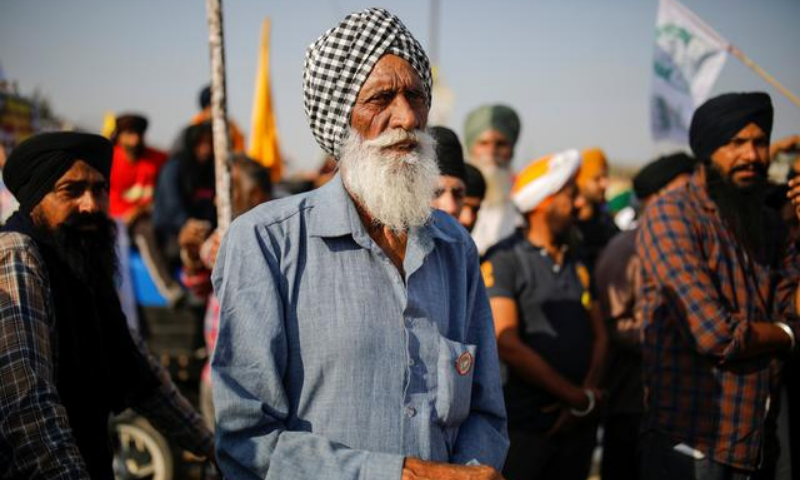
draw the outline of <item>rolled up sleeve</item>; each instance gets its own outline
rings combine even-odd
[[[674,308],[680,309],[685,319],[684,328],[680,331],[685,332],[698,353],[716,358],[722,362],[735,359],[745,351],[750,328],[750,321],[728,310],[712,277],[707,261],[700,256],[702,251],[699,233],[695,231],[677,203],[669,201],[659,201],[649,207],[637,238],[637,253],[641,259],[644,274],[650,277],[662,292],[675,300]]]

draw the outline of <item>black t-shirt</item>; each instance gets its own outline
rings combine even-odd
[[[593,333],[587,308],[590,302],[588,270],[566,253],[563,265],[559,265],[542,249],[533,245],[520,232],[496,245],[487,255],[482,265],[482,271],[489,296],[510,298],[516,301],[519,318],[519,335],[523,342],[537,353],[563,376],[576,384],[581,384],[588,370],[591,356]],[[510,429],[547,430],[552,424],[558,414],[543,414],[540,409],[558,401],[553,396],[520,378],[511,367],[505,387],[505,397]]]

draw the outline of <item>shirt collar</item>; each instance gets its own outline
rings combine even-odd
[[[316,190],[312,209],[309,215],[309,234],[313,236],[326,237],[337,237],[347,235],[353,235],[363,228],[352,200],[344,187],[338,172],[328,183]],[[353,223],[357,222],[358,226]]]
[[[426,225],[419,230],[431,236],[432,238],[441,240],[450,243],[455,243],[459,240],[447,232],[442,226],[443,219],[439,218],[439,214],[433,211],[431,218]]]
[[[337,173],[329,182],[317,190],[310,215],[309,228],[309,234],[313,236],[326,237],[337,237],[347,235],[367,235],[352,199],[344,187],[340,174]],[[426,225],[410,232],[411,237],[418,236],[440,240],[450,243],[455,243],[459,240],[445,231],[441,225],[442,221],[435,212]]]

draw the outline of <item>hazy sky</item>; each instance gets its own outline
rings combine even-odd
[[[601,146],[613,161],[637,166],[677,145],[652,142],[649,129],[649,96],[657,0],[442,0],[439,35],[440,71],[455,100],[448,125],[461,134],[465,115],[473,108],[488,102],[504,102],[518,109],[522,119],[522,134],[517,150],[516,165],[563,148]],[[46,94],[57,114],[89,130],[100,130],[105,111],[139,111],[151,118],[150,142],[166,148],[197,108],[197,91],[210,80],[205,2],[201,0],[0,0],[0,62],[7,78],[17,81],[23,94],[30,94],[36,87]],[[302,65],[305,47],[349,13],[370,6],[383,6],[399,16],[426,48],[429,44],[429,0],[387,0],[380,3],[350,0],[224,0],[229,112],[245,131],[249,131],[260,24],[267,15],[273,19],[272,48],[273,91],[282,150],[296,167],[314,168],[322,156],[305,122],[302,99]],[[683,0],[685,4],[796,93],[800,94],[800,0]],[[772,94],[776,110],[775,138],[800,131],[800,110],[735,59],[730,57],[713,92],[762,89]]]

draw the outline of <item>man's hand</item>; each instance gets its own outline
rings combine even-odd
[[[770,143],[770,158],[774,159],[778,154],[786,152],[800,151],[800,135],[792,135]]]
[[[209,222],[190,218],[183,226],[179,233],[178,241],[180,248],[181,261],[185,268],[192,272],[203,268],[203,264],[200,258],[200,250],[203,243],[210,233],[211,225]]]
[[[547,406],[542,409],[542,413],[549,413],[558,412],[558,417],[555,423],[546,434],[548,436],[556,436],[562,434],[570,433],[578,423],[588,419],[596,418],[601,410],[606,400],[605,391],[586,385],[583,387],[590,390],[594,393],[594,405],[591,411],[585,416],[579,417],[573,414],[572,410],[585,411],[589,405],[588,398],[584,393],[584,400],[571,405],[556,403]]]
[[[179,245],[183,248],[195,248],[199,250],[200,246],[209,234],[211,229],[211,224],[207,221],[199,220],[190,218],[184,224],[180,231],[178,239]]]
[[[200,257],[203,263],[209,270],[213,269],[215,264],[220,245],[221,239],[219,234],[219,230],[215,230],[202,245],[200,252]]]
[[[402,480],[504,480],[500,473],[493,468],[488,466],[466,466],[450,464],[430,462],[424,461],[417,458],[409,457],[405,459],[402,476]]]
[[[567,434],[573,431],[576,425],[581,419],[572,415],[570,407],[562,404],[555,403],[545,407],[542,409],[542,413],[548,414],[558,411],[558,416],[554,424],[546,433],[547,438],[563,434]]]

